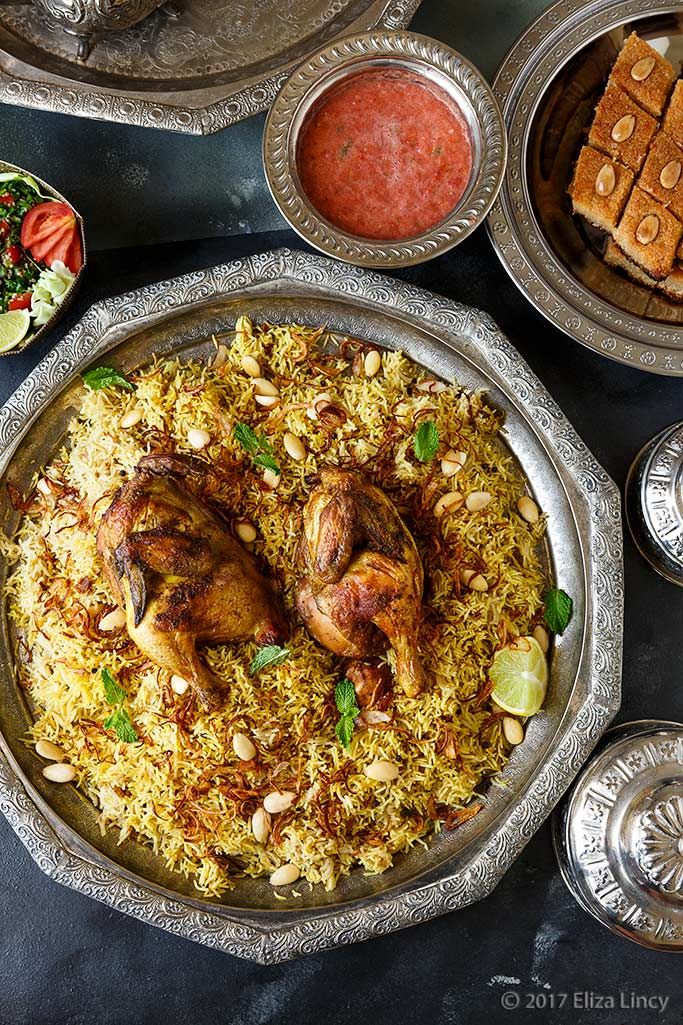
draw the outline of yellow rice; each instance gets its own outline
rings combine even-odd
[[[324,368],[300,359],[307,347],[313,355],[318,332],[295,326],[253,327],[244,317],[223,366],[215,368],[174,360],[157,362],[134,376],[135,391],[83,389],[81,410],[71,423],[65,448],[45,473],[55,484],[50,498],[38,491],[11,548],[17,560],[9,584],[10,610],[24,648],[32,653],[21,669],[22,682],[37,707],[31,742],[44,738],[59,744],[77,770],[77,783],[99,809],[101,826],[150,845],[172,868],[191,877],[201,892],[220,896],[243,872],[254,877],[293,861],[305,879],[330,889],[357,865],[371,874],[387,870],[393,858],[441,826],[435,807],[464,808],[506,764],[506,745],[486,694],[487,670],[505,635],[527,634],[539,620],[544,579],[538,553],[544,523],[528,526],[515,510],[525,486],[499,437],[501,418],[479,394],[467,395],[454,386],[436,394],[415,387],[426,375],[401,353],[384,352],[377,376],[349,373],[349,360],[338,357]],[[112,603],[95,551],[95,530],[112,494],[146,451],[172,447],[187,453],[189,429],[205,429],[213,439],[203,455],[219,467],[239,465],[241,486],[219,485],[216,495],[230,519],[248,519],[259,531],[252,550],[275,573],[291,623],[290,659],[253,677],[247,672],[256,644],[220,645],[205,652],[211,667],[230,683],[225,707],[210,714],[192,712],[183,727],[175,715],[188,699],[171,692],[168,674],[145,661],[124,635],[96,637],[82,628],[83,607],[94,624]],[[341,664],[307,635],[294,614],[295,553],[301,514],[312,476],[326,464],[359,465],[406,510],[422,509],[414,529],[427,575],[425,628],[421,649],[432,686],[416,699],[396,692],[390,727],[356,727],[349,756],[336,741],[332,696]],[[280,835],[262,846],[251,835],[250,816],[259,800],[238,801],[234,791],[252,786],[296,788],[297,802]],[[238,420],[267,432],[282,470],[279,486],[271,492],[231,432]],[[105,666],[124,684],[139,743],[125,744],[101,726],[109,713],[98,672]],[[252,354],[280,388],[281,406],[269,411],[257,405],[240,359]],[[437,522],[430,511],[440,495],[456,488],[463,493],[489,491],[493,501],[477,514],[463,508]],[[418,463],[411,450],[417,422],[433,419],[440,434],[439,456],[431,463]],[[349,414],[345,425],[330,430],[307,415],[307,407],[323,391]],[[233,752],[231,738],[238,731],[250,735],[259,749],[258,766],[245,769]],[[378,757],[396,762],[401,772],[393,783],[372,782],[362,769]],[[450,448],[468,453],[463,471],[450,479],[440,473],[439,458]],[[482,571],[490,585],[486,593],[470,592],[458,582],[461,567]],[[306,461],[292,461],[281,443],[286,430],[305,440]],[[141,422],[127,431],[119,426],[122,415],[137,405],[143,410]],[[443,536],[448,547],[439,554],[433,537]],[[444,749],[444,728],[456,742]]]

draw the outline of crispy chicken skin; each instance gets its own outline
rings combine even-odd
[[[189,483],[207,470],[196,458],[168,454],[146,456],[140,461],[132,478],[120,488],[100,522],[96,543],[111,589],[127,616],[127,629],[133,641],[154,663],[188,680],[203,708],[217,707],[226,684],[208,669],[196,651],[196,644],[254,640],[261,644],[278,643],[286,636],[285,620],[269,585],[259,572],[251,555],[232,537],[223,521],[194,493]]]
[[[340,656],[363,659],[382,651],[388,641],[396,653],[396,680],[408,695],[415,696],[425,688],[426,678],[417,650],[423,588],[423,568],[414,541],[393,504],[382,491],[354,472],[337,469],[323,470],[320,484],[313,490],[303,512],[303,531],[299,549],[300,578],[297,588],[297,608],[308,630],[321,644]]]

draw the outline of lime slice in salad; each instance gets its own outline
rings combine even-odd
[[[13,310],[0,315],[0,353],[7,352],[13,348],[25,338],[30,326],[30,316],[28,310]]]
[[[493,686],[491,697],[504,711],[517,716],[530,716],[537,713],[545,700],[548,678],[548,668],[545,655],[535,638],[529,636],[517,638],[495,654],[489,673]]]

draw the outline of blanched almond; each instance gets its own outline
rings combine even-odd
[[[427,378],[417,384],[417,389],[426,392],[433,394],[438,394],[446,390],[447,386],[444,382],[431,378]]]
[[[263,808],[258,808],[254,813],[251,820],[251,825],[252,833],[257,842],[263,844],[267,841],[271,828],[271,818],[267,811]]]
[[[611,164],[604,164],[600,170],[596,178],[595,189],[598,195],[605,197],[610,195],[614,190],[616,183],[616,177],[614,169]]]
[[[39,740],[35,745],[36,753],[41,757],[54,762],[63,762],[66,756],[63,750],[57,745],[47,740]]]
[[[36,486],[38,491],[45,497],[49,497],[52,493],[50,486],[46,478],[42,477],[38,481]]]
[[[377,725],[386,723],[391,721],[391,716],[386,712],[376,709],[364,709],[361,713],[361,719],[368,725]]]
[[[187,440],[190,446],[196,450],[200,450],[206,447],[211,442],[211,436],[206,430],[195,428],[193,428],[188,431]]]
[[[297,461],[303,461],[306,457],[306,449],[302,440],[296,435],[291,432],[286,432],[283,437],[283,445],[288,455],[293,459]]]
[[[389,782],[395,780],[399,774],[399,769],[396,764],[388,760],[379,759],[372,762],[365,767],[364,772],[367,777],[378,782]]]
[[[258,377],[253,380],[254,391],[256,395],[267,396],[273,397],[279,395],[279,390],[273,382],[265,378]]]
[[[507,741],[513,746],[521,743],[524,739],[524,730],[519,720],[505,715],[502,722],[503,733]]]
[[[224,366],[227,361],[229,353],[227,346],[223,344],[219,344],[216,349],[215,355],[211,361],[211,365],[212,369],[219,369]]]
[[[272,873],[270,877],[270,883],[274,886],[281,886],[290,884],[296,882],[300,876],[300,869],[292,863],[288,863],[281,866]]]
[[[181,696],[186,693],[190,685],[188,681],[175,674],[171,676],[171,687],[176,694]]]
[[[659,233],[660,223],[658,216],[654,214],[647,214],[640,222],[635,233],[637,241],[643,245],[648,245],[654,241]]]
[[[490,493],[483,491],[479,491],[473,492],[467,497],[465,504],[468,511],[473,512],[479,511],[486,507],[490,502],[492,497]]]
[[[143,409],[139,406],[135,406],[124,414],[120,421],[121,428],[128,429],[138,424],[142,420],[143,414]]]
[[[381,357],[379,352],[373,349],[366,354],[364,362],[364,370],[367,377],[372,377],[376,375],[381,366]]]
[[[295,793],[286,791],[281,792],[275,791],[266,795],[263,804],[264,809],[270,814],[278,814],[290,808],[296,797]]]
[[[434,506],[433,512],[436,517],[440,518],[446,514],[452,513],[458,510],[464,503],[464,497],[460,492],[452,491],[441,496],[437,501]]]
[[[256,394],[254,397],[257,404],[258,404],[267,409],[272,409],[279,405],[281,401],[279,395],[264,395]]]
[[[529,496],[525,495],[518,500],[517,506],[519,513],[528,523],[532,524],[537,522],[539,518],[539,509],[535,502]]]
[[[270,490],[274,490],[278,487],[281,478],[280,475],[268,468],[265,468],[263,475],[263,481]]]
[[[614,141],[621,143],[629,139],[632,135],[635,129],[635,117],[631,114],[627,114],[622,117],[616,122],[611,131],[611,136]]]
[[[126,614],[123,609],[117,608],[106,614],[100,620],[98,626],[99,630],[105,632],[115,631],[122,628],[126,623]]]
[[[660,173],[660,183],[664,189],[670,190],[676,187],[680,179],[683,167],[680,161],[674,159],[668,162],[662,169]]]
[[[550,640],[548,632],[543,625],[539,624],[533,629],[533,636],[542,650],[544,654],[548,653]]]
[[[257,531],[253,524],[247,521],[240,521],[235,524],[235,530],[240,540],[247,544],[254,542],[257,536]]]
[[[249,377],[258,378],[261,376],[261,368],[259,363],[256,358],[250,355],[243,355],[241,361],[242,368]]]
[[[72,765],[65,763],[53,763],[44,767],[42,771],[44,777],[50,781],[58,783],[66,783],[72,781],[76,775],[76,770]]]
[[[239,732],[233,736],[232,743],[233,749],[238,758],[243,761],[251,761],[256,755],[256,747],[246,734]]]
[[[476,574],[475,576],[471,577],[467,585],[471,591],[484,592],[488,590],[488,582],[484,576],[480,574]]]
[[[644,56],[635,62],[631,69],[631,76],[634,81],[642,82],[648,78],[655,66],[655,58],[651,56]]]

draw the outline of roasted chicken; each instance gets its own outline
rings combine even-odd
[[[175,455],[150,455],[140,461],[132,478],[120,488],[98,526],[97,547],[110,585],[117,601],[126,612],[128,631],[133,641],[154,663],[187,680],[204,708],[217,706],[227,683],[211,672],[198,654],[197,644],[255,640],[261,644],[277,643],[285,639],[285,622],[274,593],[258,569],[253,558],[231,534],[221,518],[200,499],[190,484],[207,470],[197,459]]]
[[[383,492],[355,472],[327,468],[307,502],[303,516],[303,532],[299,548],[300,578],[297,588],[297,606],[307,628],[320,643],[338,655],[363,659],[383,651],[388,641],[396,654],[396,681],[408,695],[415,696],[425,687],[426,678],[418,653],[418,644],[423,586],[423,568],[414,541],[393,504]]]

